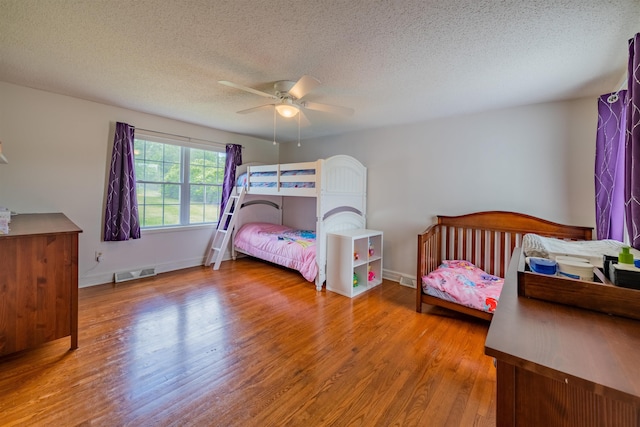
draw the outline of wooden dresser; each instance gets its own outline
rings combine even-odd
[[[512,262],[508,270],[503,290],[486,339],[485,353],[497,359],[497,426],[579,426],[584,427],[595,426],[640,427],[640,321],[603,314],[597,312],[517,296],[517,262]],[[516,248],[512,260],[520,259],[520,249]]]
[[[69,336],[71,340],[70,348],[75,349],[78,345],[78,235],[82,230],[61,213],[49,213],[45,214],[21,214],[12,216],[9,235],[0,235],[0,356],[36,346],[46,342]]]

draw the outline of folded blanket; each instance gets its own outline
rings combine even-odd
[[[603,267],[603,255],[616,256],[620,253],[622,248],[628,245],[618,241],[609,239],[602,240],[580,241],[570,241],[554,238],[545,237],[535,234],[526,234],[523,238],[522,245],[525,256],[555,259],[556,256],[569,256],[587,259],[592,264],[597,267]],[[630,251],[636,259],[640,259],[640,252],[632,248]]]

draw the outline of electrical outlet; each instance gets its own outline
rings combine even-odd
[[[103,253],[98,251],[96,251],[95,254],[95,258],[96,262],[101,262],[103,258]]]

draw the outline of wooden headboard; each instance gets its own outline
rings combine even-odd
[[[445,259],[461,259],[469,261],[489,273],[504,278],[514,248],[520,245],[524,235],[530,233],[570,240],[592,240],[592,228],[580,226],[573,226],[561,224],[519,213],[500,211],[487,211],[457,216],[437,216],[437,222],[418,235],[417,284],[416,310],[421,313],[423,302],[456,309],[454,303],[440,304],[438,298],[428,296],[423,293],[421,285],[422,277],[437,268]],[[463,307],[459,310],[479,317],[490,319],[490,314]]]

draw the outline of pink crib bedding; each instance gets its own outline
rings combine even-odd
[[[318,271],[316,256],[315,231],[293,229],[282,225],[266,223],[249,223],[242,226],[235,235],[234,244],[239,251],[276,264],[299,271],[307,281],[314,281]]]
[[[505,280],[487,273],[470,262],[459,260],[445,260],[439,268],[422,277],[422,287],[426,294],[490,313],[494,313]]]

